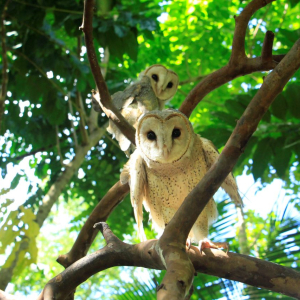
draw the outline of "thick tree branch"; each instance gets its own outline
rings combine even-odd
[[[262,59],[261,57],[251,58],[247,58],[245,52],[245,36],[248,24],[251,17],[257,10],[274,1],[275,0],[253,0],[246,6],[239,16],[235,17],[235,22],[236,22],[232,46],[232,51],[230,59],[227,65],[205,77],[189,94],[181,105],[180,110],[182,112],[189,117],[197,105],[209,92],[230,81],[237,77],[259,71],[267,71],[274,69],[284,56],[285,55],[274,55],[270,57]]]
[[[8,79],[8,72],[7,74],[8,68],[8,62],[7,55],[6,40],[5,19],[8,5],[10,1],[11,0],[7,0],[5,4],[4,3],[3,11],[1,15],[1,37],[2,57],[2,81],[1,85],[0,102],[0,134],[1,132],[1,128],[5,105],[5,100],[7,91]]]
[[[157,252],[161,255],[162,259],[166,264],[167,272],[162,283],[164,288],[158,292],[158,299],[167,299],[168,295],[172,295],[172,299],[182,299],[183,288],[179,287],[174,295],[174,280],[178,280],[183,282],[182,286],[186,289],[191,282],[193,275],[192,268],[188,269],[189,274],[183,274],[178,265],[174,265],[174,256],[181,256],[181,260],[184,259],[187,266],[189,263],[189,258],[182,254],[182,248],[193,225],[210,198],[212,197],[226,177],[233,168],[237,160],[244,150],[248,141],[256,129],[259,122],[277,95],[281,92],[285,85],[295,72],[300,66],[300,38],[294,45],[288,53],[276,67],[265,79],[260,89],[250,103],[241,117],[217,161],[205,175],[199,183],[186,198],[183,203],[166,228],[158,243]],[[185,222],[180,221],[185,219]]]
[[[106,115],[112,120],[126,137],[135,145],[135,130],[126,120],[116,108],[113,104],[105,81],[102,75],[101,70],[98,63],[96,53],[94,48],[93,39],[93,29],[92,25],[93,15],[93,10],[94,0],[85,0],[84,5],[84,11],[83,22],[80,28],[84,32],[87,51],[88,58],[90,63],[91,70],[95,81],[98,92],[93,91],[93,95],[98,101]]]
[[[45,287],[37,300],[64,299],[80,284],[96,273],[115,266],[134,266],[161,270],[165,268],[159,256],[155,250],[157,240],[151,240],[135,245],[126,244],[116,237],[105,223],[96,224],[100,229],[107,242],[105,247],[81,259],[73,264],[50,281]],[[292,269],[259,259],[229,252],[227,254],[220,250],[205,249],[201,255],[198,248],[192,246],[187,254],[197,272],[208,274],[241,282],[281,293],[294,297],[300,297],[300,273]]]

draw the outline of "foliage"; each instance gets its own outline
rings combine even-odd
[[[4,122],[1,127],[0,154],[1,181],[8,181],[10,167],[19,165],[25,157],[31,158],[27,169],[34,169],[37,180],[32,182],[26,171],[17,173],[7,189],[18,190],[23,194],[27,193],[26,201],[15,206],[6,189],[1,191],[0,235],[2,268],[7,267],[16,255],[21,239],[25,237],[30,241],[30,249],[21,255],[13,277],[14,289],[26,294],[41,290],[46,282],[62,270],[55,262],[57,256],[68,251],[85,220],[98,202],[118,179],[120,171],[127,159],[107,133],[88,151],[84,161],[64,188],[58,201],[36,241],[35,237],[39,232],[35,222],[35,215],[42,204],[43,197],[76,154],[79,146],[85,141],[82,129],[82,120],[88,120],[91,115],[91,90],[95,87],[86,56],[82,32],[78,29],[82,21],[83,1],[37,0],[27,1],[11,0],[8,6],[5,28],[9,69],[9,76]],[[93,22],[95,46],[103,68],[107,67],[106,82],[111,93],[121,90],[137,78],[138,74],[148,66],[159,62],[176,71],[182,81],[177,94],[168,105],[177,109],[191,89],[205,76],[227,64],[230,55],[234,26],[234,18],[248,2],[235,0],[230,2],[213,0],[205,1],[157,1],[97,0]],[[299,99],[300,83],[299,70],[282,93],[277,97],[248,144],[235,169],[235,175],[242,174],[244,168],[265,186],[278,177],[282,180],[295,210],[299,210],[300,152]],[[197,133],[210,139],[221,150],[245,108],[261,84],[266,73],[262,72],[237,78],[207,95],[194,111],[190,119]],[[292,216],[280,218],[286,207],[281,207],[277,214],[269,214],[266,222],[257,212],[246,211],[247,232],[251,247],[251,254],[284,265],[299,269],[296,261],[300,238],[292,229],[299,227],[299,221]],[[299,26],[300,5],[298,0],[275,2],[256,12],[249,25],[246,43],[247,56],[259,56],[265,32],[270,29],[275,33],[274,54],[285,54],[299,37]],[[134,281],[132,286],[126,285],[119,278],[120,269],[109,270],[100,276],[94,276],[77,290],[79,299],[92,299],[108,291],[112,291],[110,282],[119,287],[123,298],[130,299],[143,293],[153,295],[154,282]],[[251,297],[262,297],[264,291],[252,288],[245,288],[217,278],[200,274],[195,278],[193,298],[216,299],[245,293]],[[133,212],[128,197],[115,210],[107,221],[116,235],[130,242],[138,242]],[[233,206],[219,197],[219,219],[211,231],[212,237],[229,240],[232,250],[239,252],[239,247],[235,230],[236,216]],[[107,118],[100,113],[97,123],[99,127],[104,126]],[[90,252],[102,246],[103,239],[98,237]],[[146,219],[145,224],[148,237],[155,237]],[[27,180],[28,191],[22,191],[22,180]],[[110,52],[109,63],[105,62],[105,48]],[[83,114],[80,110],[78,94],[82,97]],[[263,297],[275,297],[275,293],[269,293]],[[157,274],[157,282],[163,274]],[[57,227],[60,233],[56,238]]]

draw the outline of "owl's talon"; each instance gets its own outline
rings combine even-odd
[[[229,244],[226,242],[213,242],[207,239],[204,239],[199,241],[199,248],[200,254],[202,254],[202,250],[206,248],[217,249],[225,249],[226,254],[228,253],[229,249]]]
[[[187,249],[190,250],[191,246],[191,240],[189,237],[186,242]]]

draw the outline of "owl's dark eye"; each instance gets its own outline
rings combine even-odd
[[[156,135],[153,131],[149,131],[147,134],[147,137],[148,139],[154,141],[152,140],[156,140]]]
[[[173,83],[171,82],[170,81],[167,85],[167,88],[172,88],[173,87]]]
[[[153,80],[157,82],[158,80],[158,75],[154,74],[153,73],[152,78],[155,79]]]
[[[180,129],[176,128],[174,130],[173,128],[172,134],[172,138],[178,138],[181,134],[181,133]]]

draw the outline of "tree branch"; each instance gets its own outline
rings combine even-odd
[[[99,227],[107,243],[105,247],[79,260],[48,282],[43,291],[39,296],[37,300],[65,299],[78,285],[86,280],[92,275],[109,268],[116,266],[134,266],[161,270],[165,268],[158,254],[154,249],[158,241],[156,240],[151,240],[135,245],[131,245],[123,242],[116,237],[106,223],[100,223],[95,226]],[[296,297],[300,297],[300,273],[292,269],[252,257],[234,253],[225,253],[221,250],[205,249],[201,255],[197,247],[192,246],[187,254],[197,272],[208,274],[241,282],[284,294],[288,296]]]
[[[5,100],[7,92],[8,78],[8,72],[7,74],[8,66],[7,51],[6,44],[6,40],[5,19],[8,5],[10,1],[11,0],[7,0],[5,4],[4,5],[1,17],[1,36],[2,56],[2,81],[1,85],[0,102],[0,134],[1,132],[1,128],[5,105]]]
[[[89,249],[99,230],[93,227],[95,223],[106,221],[108,217],[114,209],[123,199],[129,192],[129,188],[128,184],[122,185],[119,180],[106,194],[101,200],[95,208],[83,226],[74,244],[71,249],[67,254],[61,255],[58,257],[57,262],[66,268],[81,258],[85,256]]]
[[[267,31],[265,37],[262,48],[261,57],[262,61],[271,61],[272,59],[272,52],[274,37],[275,36],[273,32],[269,31]]]
[[[158,299],[167,299],[170,294],[172,299],[182,299],[183,288],[187,289],[192,281],[193,275],[193,268],[187,268],[187,273],[182,274],[182,270],[179,268],[178,261],[174,262],[174,257],[180,257],[180,263],[187,265],[191,262],[187,256],[182,254],[182,248],[193,225],[205,206],[220,186],[233,167],[244,150],[248,141],[256,129],[259,122],[277,95],[281,92],[285,85],[295,72],[300,66],[300,38],[294,45],[288,53],[269,75],[265,79],[260,89],[250,103],[241,117],[218,159],[198,184],[186,198],[181,206],[169,223],[158,242],[157,251],[165,262],[167,271],[162,283],[164,288],[158,292]],[[174,290],[174,280],[183,282],[182,286],[177,287],[176,293]],[[180,221],[185,219],[185,222]]]
[[[189,117],[199,102],[210,92],[220,86],[240,76],[259,71],[268,71],[275,68],[277,64],[281,61],[284,55],[274,55],[269,59],[259,57],[253,58],[247,58],[245,52],[245,37],[246,31],[250,18],[257,10],[274,1],[275,0],[253,0],[246,6],[239,16],[235,17],[235,22],[236,22],[232,46],[232,51],[230,59],[227,65],[205,77],[188,95],[182,104],[179,110]]]
[[[97,61],[96,53],[94,47],[92,30],[93,10],[94,0],[85,0],[84,5],[84,11],[83,22],[80,29],[84,32],[88,58],[90,63],[91,70],[95,81],[98,92],[93,91],[93,97],[98,101],[106,115],[112,120],[126,137],[135,145],[135,130],[126,120],[116,108],[113,104],[105,81],[102,75],[101,70]]]

